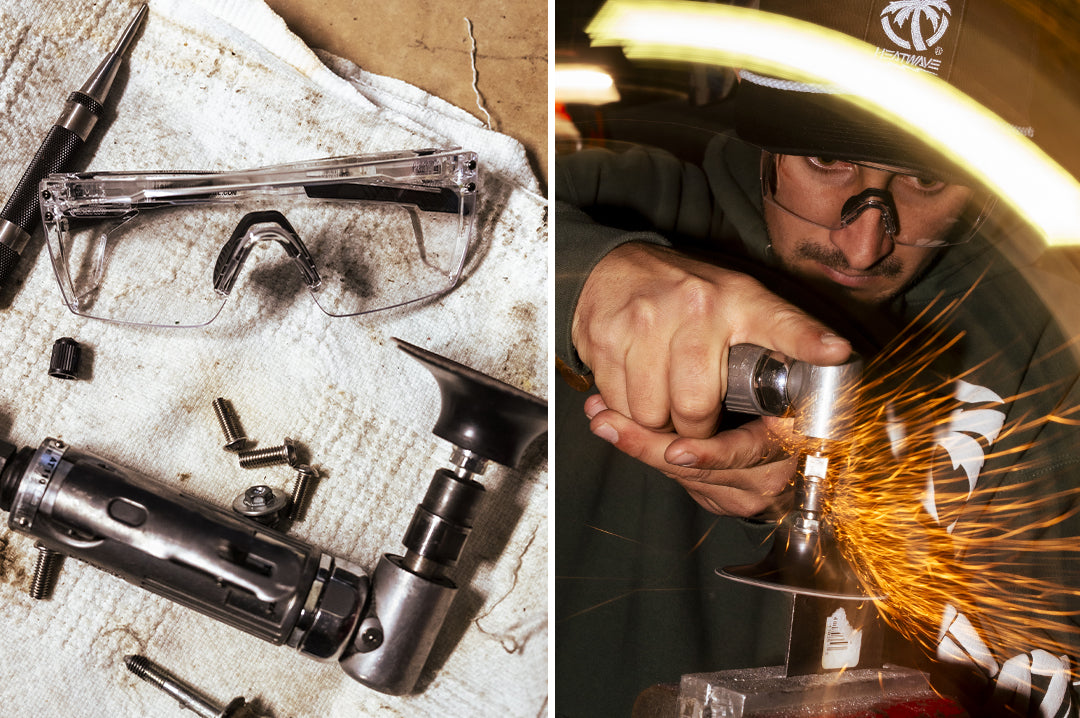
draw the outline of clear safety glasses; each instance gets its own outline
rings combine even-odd
[[[896,168],[817,157],[763,153],[761,169],[762,194],[765,201],[807,222],[829,230],[843,230],[871,209],[878,215],[885,233],[897,244],[924,247],[938,247],[967,242],[995,205],[993,194],[932,178],[906,174]]]
[[[474,152],[425,150],[350,156],[232,172],[50,174],[40,185],[40,202],[51,260],[66,305],[78,315],[125,323],[158,326],[198,326],[210,323],[222,309],[247,258],[255,251],[258,262],[245,278],[270,296],[281,298],[305,286],[326,315],[353,316],[431,298],[452,289],[459,280],[469,246],[478,186],[477,156]]]

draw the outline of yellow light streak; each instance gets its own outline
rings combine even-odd
[[[896,62],[876,57],[873,47],[848,35],[775,14],[730,5],[673,0],[608,0],[587,29],[595,45],[621,45],[629,58],[682,61],[740,67],[760,73],[798,81],[831,84],[850,97],[854,103],[925,139],[929,145],[985,183],[1043,234],[1049,245],[1080,243],[1080,183],[1036,145],[986,108],[935,76]]]
[[[565,103],[602,104],[619,101],[620,96],[610,75],[602,69],[594,66],[577,64],[557,64],[552,74],[554,101]]]

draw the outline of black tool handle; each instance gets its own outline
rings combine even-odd
[[[75,132],[58,124],[52,126],[28,167],[0,213],[0,219],[6,220],[31,235],[39,220],[38,184],[47,174],[69,170],[73,159],[85,141]],[[17,263],[20,251],[0,243],[0,287],[7,282]],[[101,105],[92,99],[80,93],[72,93],[68,101],[78,103],[95,116],[100,116]]]
[[[70,166],[70,162],[84,142],[76,133],[55,124],[50,130],[5,206],[0,213],[0,218],[10,221],[30,234],[39,220],[38,184],[49,173],[63,171]]]
[[[53,125],[0,214],[0,218],[10,222],[29,234],[40,221],[39,212],[38,184],[49,173],[62,171],[69,166],[72,159],[84,142],[76,133],[58,125]],[[20,255],[11,247],[0,243],[0,286],[5,285],[14,270]]]

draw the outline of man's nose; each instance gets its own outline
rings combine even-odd
[[[875,207],[867,207],[844,228],[832,230],[830,234],[830,242],[842,252],[850,268],[856,271],[865,271],[890,254],[894,247],[892,236],[886,228],[887,217],[883,211]]]

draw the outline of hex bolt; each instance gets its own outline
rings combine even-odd
[[[246,443],[247,439],[240,425],[239,420],[230,402],[224,398],[218,397],[212,403],[218,422],[225,437],[226,441],[223,447],[226,451],[237,452],[243,449]]]
[[[168,671],[141,655],[129,655],[124,658],[127,669],[141,679],[157,687],[179,701],[182,706],[194,712],[203,718],[237,718],[247,711],[240,711],[247,706],[246,701],[242,696],[236,697],[225,706],[220,707],[191,686],[180,680]]]
[[[287,436],[281,446],[259,449],[246,450],[239,453],[239,463],[242,468],[260,468],[273,465],[286,464],[296,467],[297,461],[295,442]]]
[[[38,542],[35,545],[38,551],[37,559],[35,564],[30,593],[31,599],[40,600],[48,598],[51,594],[54,587],[63,561],[64,555]]]
[[[319,476],[318,470],[308,465],[304,464],[297,466],[297,474],[291,496],[291,504],[288,515],[290,521],[296,521],[306,508],[309,502]]]
[[[289,498],[284,492],[274,492],[272,488],[266,485],[256,485],[248,488],[233,501],[233,510],[252,519],[269,526],[275,526],[288,508]]]

